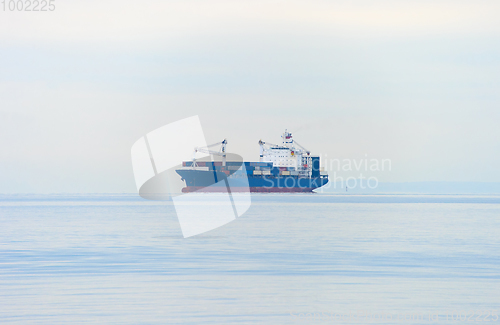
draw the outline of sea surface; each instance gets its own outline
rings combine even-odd
[[[388,195],[259,194],[252,195],[252,205],[249,211],[231,223],[202,235],[183,239],[173,205],[169,202],[147,201],[134,194],[96,195],[0,195],[0,324],[360,324],[438,324],[475,323],[500,324],[500,196]]]

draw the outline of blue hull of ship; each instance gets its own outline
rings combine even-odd
[[[181,169],[176,171],[182,178],[185,182],[186,186],[183,190],[184,192],[201,191],[215,192],[220,191],[224,192],[229,190],[233,192],[243,191],[258,192],[310,192],[328,183],[328,176],[308,177],[301,177],[289,175],[280,175],[276,176],[270,175],[259,175],[233,174],[229,176],[224,172],[213,170],[206,171],[200,170]]]

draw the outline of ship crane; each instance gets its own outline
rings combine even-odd
[[[305,148],[301,145],[295,140],[294,139],[294,143],[297,145],[307,153],[308,156],[310,153],[310,151]]]
[[[263,140],[259,140],[259,145],[263,146],[264,145],[272,146],[274,147],[278,147],[278,145],[276,144],[271,143],[262,141]]]
[[[214,144],[206,146],[207,147],[196,147],[194,148],[193,159],[193,167],[197,166],[196,165],[196,153],[199,152],[206,153],[212,155],[217,155],[222,157],[222,162],[223,166],[226,166],[226,149],[227,141],[225,138],[222,142],[218,142]],[[220,147],[219,151],[210,150],[209,148],[211,148],[217,146],[220,145]]]

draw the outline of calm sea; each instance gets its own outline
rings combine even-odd
[[[172,204],[164,202],[145,201],[135,195],[17,195],[0,197],[0,324],[73,324],[88,323],[111,324],[323,324],[410,323],[414,324],[487,322],[500,325],[500,196],[370,196],[309,194],[291,195],[254,195],[251,209],[244,215],[226,226],[196,237],[183,239]]]

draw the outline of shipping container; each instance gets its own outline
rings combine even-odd
[[[286,176],[290,175],[290,171],[281,171],[281,175],[286,175]]]
[[[262,175],[262,172],[260,170],[256,170],[252,172],[254,173],[252,174],[257,175]]]
[[[262,175],[271,175],[271,171],[269,170],[264,170],[263,172],[262,170]]]

